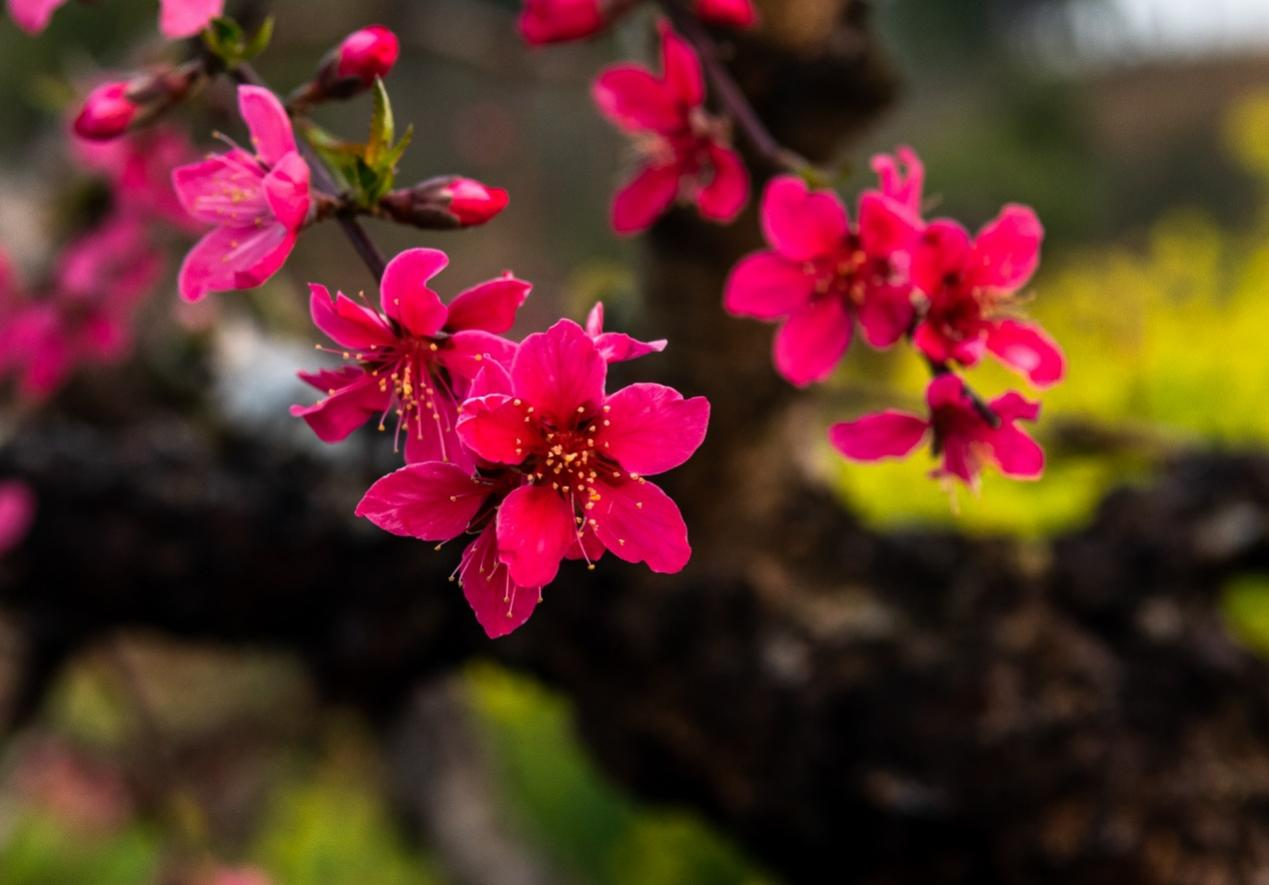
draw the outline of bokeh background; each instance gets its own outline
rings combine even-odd
[[[980,225],[1010,200],[1035,206],[1049,233],[1030,311],[1065,347],[1070,376],[1047,396],[1040,430],[1051,464],[1039,484],[1017,484],[988,476],[980,496],[940,489],[923,459],[868,467],[841,463],[819,442],[828,423],[882,404],[920,402],[923,367],[914,355],[855,352],[831,383],[803,401],[810,420],[789,458],[871,531],[1007,538],[1042,559],[1049,540],[1086,528],[1114,489],[1150,487],[1175,459],[1194,453],[1258,453],[1269,436],[1269,7],[1259,0],[877,0],[869,5],[871,38],[895,72],[897,97],[835,157],[847,194],[865,187],[869,154],[911,143],[927,162],[934,209]],[[257,869],[281,885],[441,882],[753,883],[785,880],[738,836],[687,805],[652,803],[610,779],[577,732],[569,695],[499,662],[472,660],[422,689],[406,725],[389,732],[354,704],[331,703],[295,655],[250,644],[204,644],[136,629],[90,644],[59,665],[35,713],[5,736],[0,763],[0,881],[9,885],[104,885],[171,880],[191,857]],[[645,244],[617,239],[607,227],[607,202],[622,170],[623,143],[595,114],[587,93],[594,71],[618,56],[648,56],[647,16],[635,14],[598,41],[532,52],[517,41],[511,0],[275,0],[276,41],[258,67],[282,87],[301,82],[342,34],[375,20],[401,35],[404,55],[389,81],[398,119],[417,131],[400,180],[458,171],[511,190],[511,208],[486,229],[441,237],[370,223],[386,250],[427,243],[452,254],[440,288],[446,295],[510,268],[536,285],[519,330],[536,330],[560,315],[578,318],[600,297],[618,326],[650,333],[638,273]],[[40,410],[11,407],[0,419],[3,440],[73,420],[108,429],[157,414],[198,412],[207,424],[227,424],[268,447],[351,469],[372,458],[373,439],[330,450],[311,440],[285,408],[308,397],[292,372],[319,364],[301,295],[308,279],[353,292],[372,283],[333,226],[308,233],[283,274],[259,291],[219,298],[204,312],[177,312],[171,278],[145,308],[137,354],[127,365],[81,378]],[[153,2],[107,0],[67,6],[38,40],[0,22],[0,245],[32,276],[84,218],[101,188],[66,156],[65,117],[74,95],[101,72],[154,56]],[[1269,654],[1269,575],[1249,566],[1211,579],[1221,629],[1248,655]],[[212,90],[203,106],[182,116],[194,133],[237,132],[226,90]],[[367,125],[366,99],[319,111],[329,129],[355,135]],[[27,644],[18,618],[4,629],[14,674]],[[1014,382],[988,367],[974,372],[978,388],[990,394]],[[841,832],[843,865],[821,881],[851,881],[849,831]],[[1244,877],[1200,881],[1267,881],[1269,866],[1249,866]],[[355,503],[353,487],[311,493]],[[412,772],[414,799],[401,801],[402,772]],[[682,298],[717,302],[718,291],[683,291]],[[147,398],[116,396],[144,386]],[[896,692],[895,706],[921,702]]]

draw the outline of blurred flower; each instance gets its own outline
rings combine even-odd
[[[525,0],[519,21],[519,31],[528,44],[538,45],[582,39],[597,33],[637,4],[638,0]],[[711,24],[748,29],[757,23],[757,13],[752,0],[695,0],[693,10],[698,17]]]
[[[751,0],[696,0],[695,11],[700,18],[714,24],[743,29],[753,27],[757,21],[757,12]]]
[[[212,19],[222,14],[225,0],[160,0],[160,30],[167,37],[177,39],[192,36],[203,30]],[[7,0],[9,14],[17,25],[29,34],[37,34],[46,28],[54,12],[64,4],[67,0]]]
[[[338,442],[376,415],[382,430],[387,413],[396,413],[398,435],[404,431],[406,460],[450,462],[470,467],[473,461],[454,435],[458,404],[487,360],[509,363],[516,346],[499,334],[509,330],[532,285],[508,274],[461,292],[447,307],[427,283],[449,264],[446,255],[438,250],[413,248],[390,261],[381,284],[381,313],[339,294],[333,299],[324,285],[312,284],[310,304],[313,322],[338,345],[343,356],[358,363],[342,370],[300,374],[302,379],[328,396],[313,406],[293,406],[292,414],[305,420],[323,442]]]
[[[916,248],[913,260],[913,280],[929,302],[915,334],[915,344],[927,357],[938,363],[956,362],[972,367],[986,351],[1039,387],[1060,382],[1065,370],[1063,355],[1057,345],[1040,327],[997,315],[1012,302],[1014,294],[1029,282],[1038,265],[1043,229],[1033,210],[1023,206],[1009,205],[973,239],[960,224],[946,219],[930,223]]]
[[[898,411],[887,411],[836,425],[830,429],[830,441],[848,459],[867,462],[909,455],[928,436],[932,433],[935,453],[941,455],[942,463],[933,475],[955,477],[973,488],[983,467],[992,462],[1006,475],[1018,479],[1037,479],[1044,470],[1044,453],[1035,441],[1015,425],[1018,420],[1036,421],[1040,404],[1028,401],[1012,391],[992,401],[984,408],[975,402],[959,376],[944,374],[932,380],[927,390],[929,420]]]
[[[631,360],[653,353],[662,352],[668,344],[664,338],[650,342],[639,341],[624,333],[612,332],[604,332],[604,307],[602,302],[597,302],[588,315],[585,331],[594,342],[599,352],[608,364]]]
[[[412,464],[375,482],[357,508],[358,515],[395,534],[444,543],[466,533],[478,535],[465,549],[457,574],[471,608],[491,639],[506,635],[525,623],[541,598],[541,588],[553,581],[564,558],[584,559],[592,565],[608,550],[627,562],[646,562],[654,572],[681,571],[690,557],[686,526],[673,500],[642,476],[667,471],[687,461],[704,440],[710,407],[703,397],[686,400],[675,390],[655,384],[635,384],[609,396],[605,392],[607,363],[588,334],[574,322],[563,319],[546,332],[529,336],[519,347],[509,372],[495,364],[482,370],[460,410],[459,436],[480,460],[477,472],[435,462]]]
[[[393,191],[381,199],[381,207],[389,216],[401,223],[429,229],[459,228],[483,225],[501,213],[509,203],[508,192],[501,188],[491,187],[473,179],[456,176],[445,176],[422,182],[412,188]]]
[[[885,349],[901,339],[911,326],[914,315],[912,284],[909,277],[910,252],[920,232],[920,219],[901,204],[876,191],[866,192],[860,200],[857,225],[852,226],[842,200],[832,191],[810,191],[802,179],[786,175],[773,180],[764,195],[761,213],[766,240],[773,249],[748,256],[733,269],[725,288],[724,305],[731,314],[766,320],[784,319],[775,339],[774,360],[779,373],[799,387],[827,378],[847,351],[857,320],[869,345]]]
[[[267,89],[242,85],[238,91],[240,112],[250,131],[255,155],[237,147],[198,163],[180,167],[173,172],[173,185],[188,214],[201,221],[217,225],[188,254],[180,271],[179,286],[181,296],[193,302],[212,292],[252,288],[263,284],[280,269],[293,249],[301,226],[307,221],[310,205],[310,169],[297,151],[291,123],[280,101]]]
[[[88,95],[73,123],[74,133],[85,140],[107,141],[118,137],[125,133],[139,111],[138,107],[128,96],[129,83],[122,81],[111,81],[99,85]]]
[[[612,210],[612,223],[617,233],[628,234],[646,230],[677,198],[695,204],[703,217],[723,224],[735,218],[749,198],[749,178],[740,156],[729,147],[725,125],[704,112],[705,89],[700,63],[693,49],[663,21],[659,25],[662,40],[663,74],[659,78],[640,65],[620,64],[605,69],[594,84],[593,94],[601,112],[619,127],[636,136],[643,158],[642,170],[617,194]]]
[[[0,557],[17,547],[25,538],[33,521],[36,504],[34,495],[28,486],[23,483],[12,480],[0,482]]]
[[[72,150],[77,161],[87,168],[105,176],[111,185],[113,204],[119,211],[136,213],[143,218],[157,220],[194,230],[202,226],[185,211],[178,198],[172,182],[172,173],[177,167],[191,162],[196,156],[194,148],[183,130],[160,123],[107,142],[93,141],[78,138],[72,139]]]
[[[126,783],[121,772],[110,765],[94,760],[61,741],[51,739],[39,742],[21,757],[15,772],[16,786],[32,800],[40,804],[64,823],[84,831],[98,833],[118,830],[126,823],[132,811]]]
[[[900,146],[894,155],[878,154],[871,159],[871,168],[878,177],[880,190],[882,194],[903,206],[915,216],[920,217],[922,210],[925,169],[917,154],[910,147]]]

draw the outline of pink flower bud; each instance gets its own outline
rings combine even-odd
[[[392,70],[399,56],[399,42],[397,36],[388,28],[378,25],[372,25],[354,32],[344,39],[337,50],[336,72],[340,78],[357,79],[368,88],[376,77],[384,77]]]
[[[536,45],[580,39],[591,35],[602,29],[606,23],[599,0],[525,0],[519,23],[520,32],[525,42]]]
[[[138,106],[128,97],[129,84],[121,80],[101,84],[89,94],[73,124],[75,133],[85,139],[103,141],[113,139],[123,134],[134,120],[139,110]]]
[[[449,211],[456,216],[463,227],[482,225],[501,213],[509,203],[509,195],[505,189],[487,186],[476,180],[465,178],[457,178],[448,186],[449,198]]]

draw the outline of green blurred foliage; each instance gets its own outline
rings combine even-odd
[[[152,881],[159,866],[159,841],[148,827],[134,826],[116,834],[90,834],[41,811],[27,810],[6,825],[7,832],[0,844],[0,882],[10,885],[134,885]]]
[[[843,464],[837,472],[838,488],[851,506],[881,525],[921,522],[949,523],[968,530],[1042,535],[1080,524],[1111,484],[1142,475],[1158,455],[1184,445],[1263,446],[1269,439],[1269,377],[1262,332],[1269,324],[1269,225],[1262,223],[1249,230],[1226,230],[1201,211],[1179,209],[1153,224],[1141,244],[1092,246],[1070,252],[1044,268],[1034,287],[1037,298],[1026,310],[1060,341],[1070,362],[1067,380],[1041,396],[1045,408],[1036,435],[1051,444],[1054,428],[1072,425],[1130,441],[1115,452],[1096,453],[1049,445],[1049,469],[1038,484],[1017,483],[988,475],[979,497],[954,489],[955,507],[933,489],[926,477],[932,465],[919,459],[875,466]],[[1226,137],[1231,152],[1251,172],[1261,175],[1261,197],[1269,196],[1269,151],[1264,147],[1269,126],[1269,94],[1246,100],[1232,109]],[[909,405],[919,411],[926,370],[916,358],[904,353],[880,364],[882,375],[899,390],[911,391]],[[991,396],[1022,382],[994,364],[987,363],[969,373],[976,390]],[[852,360],[845,377],[876,375],[875,361]],[[1269,220],[1269,199],[1261,216]],[[841,393],[852,394],[848,381]]]
[[[1221,609],[1228,627],[1244,646],[1263,657],[1269,657],[1269,575],[1245,575],[1230,583],[1223,591]]]
[[[739,852],[689,813],[639,808],[604,781],[580,749],[565,700],[533,682],[488,664],[468,671],[469,696],[501,769],[505,801],[522,826],[561,866],[585,882],[600,885],[757,885],[770,880],[747,864]]]

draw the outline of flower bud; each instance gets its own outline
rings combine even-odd
[[[527,43],[537,45],[580,39],[591,35],[602,29],[606,23],[600,0],[525,0],[519,23],[520,34]]]
[[[399,42],[397,36],[388,28],[378,25],[372,25],[348,35],[336,50],[335,71],[339,79],[357,79],[365,89],[372,85],[376,77],[384,77],[392,70],[399,56]]]
[[[75,133],[85,139],[103,141],[114,139],[125,133],[139,112],[139,106],[129,98],[129,83],[121,81],[111,81],[96,87],[87,97],[73,124]]]
[[[381,205],[383,211],[396,221],[427,229],[451,229],[483,225],[501,213],[509,203],[508,192],[502,188],[490,187],[473,179],[455,176],[448,176],[423,182],[410,189],[394,191],[383,198]]]

